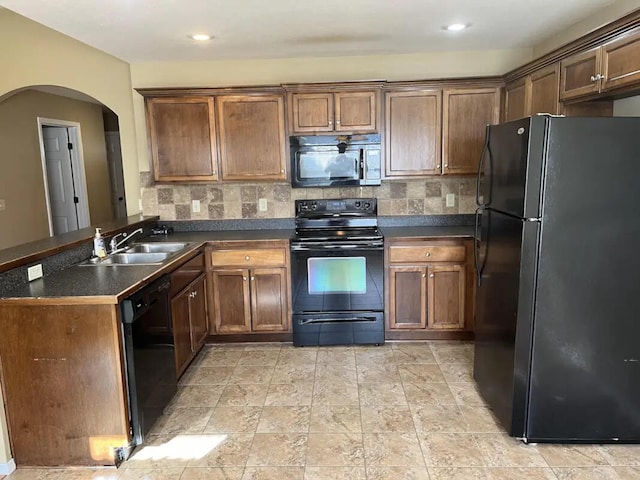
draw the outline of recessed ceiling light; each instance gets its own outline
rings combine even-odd
[[[197,41],[206,41],[211,39],[211,36],[206,34],[192,34],[194,35],[190,35],[190,38]]]
[[[459,23],[456,23],[445,26],[444,28],[449,31],[460,31],[465,29],[469,26],[468,25]]]

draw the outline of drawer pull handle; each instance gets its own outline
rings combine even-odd
[[[427,257],[431,256],[431,253],[430,252],[426,252],[425,255]]]
[[[250,256],[246,255],[248,256],[245,256],[245,259],[246,261],[250,260]]]

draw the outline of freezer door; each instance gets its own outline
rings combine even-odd
[[[477,204],[521,218],[535,218],[539,216],[540,193],[540,180],[544,162],[546,117],[525,118],[504,124],[489,126],[487,130],[487,141],[479,168],[477,182]]]
[[[477,290],[476,307],[474,377],[481,393],[505,429],[513,436],[522,437],[525,433],[528,390],[528,377],[531,339],[531,314],[533,302],[533,284],[535,280],[536,247],[538,232],[538,223],[528,222],[488,209],[482,213],[479,261],[481,276]]]
[[[548,171],[544,188],[543,214],[533,351],[529,438],[535,441],[553,440],[580,441],[640,441],[640,297],[638,241],[640,237],[640,189],[637,182],[640,177],[640,118],[553,118],[550,125]]]

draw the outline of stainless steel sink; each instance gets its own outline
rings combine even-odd
[[[152,242],[148,243],[134,243],[124,251],[127,253],[161,253],[159,252],[171,253],[179,251],[183,249],[187,244],[178,242]]]
[[[171,254],[166,252],[160,253],[128,253],[117,253],[110,255],[106,258],[101,260],[96,258],[87,261],[80,264],[82,266],[111,266],[134,265],[154,265],[163,263]]]

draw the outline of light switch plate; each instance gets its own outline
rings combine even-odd
[[[42,264],[38,264],[33,266],[32,266],[27,269],[28,277],[28,281],[32,281],[41,278],[43,275]]]
[[[265,198],[260,198],[258,201],[258,210],[261,211],[267,211],[268,206],[267,205],[267,199]]]
[[[198,200],[192,200],[192,212],[195,213],[200,213],[201,209],[200,201]]]
[[[454,207],[455,205],[455,194],[451,193],[446,195],[446,207]]]

